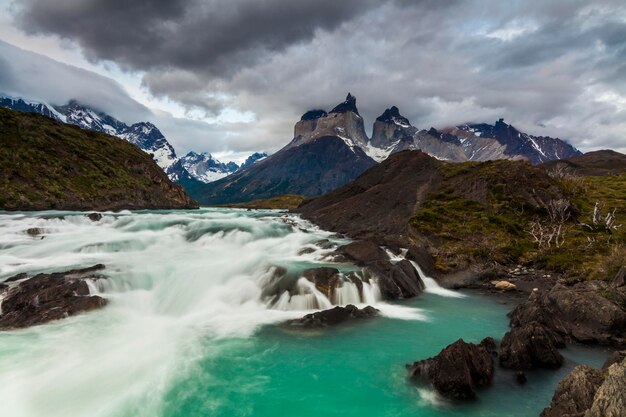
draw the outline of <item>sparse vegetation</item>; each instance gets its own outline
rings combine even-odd
[[[491,264],[521,264],[558,271],[577,278],[610,279],[626,261],[626,233],[620,225],[626,221],[626,174],[605,176],[576,176],[570,173],[559,175],[548,175],[539,168],[519,162],[496,161],[482,164],[445,164],[442,168],[443,180],[436,192],[430,194],[410,222],[417,235],[426,235],[435,245],[436,267],[443,272],[466,268],[474,263]]]

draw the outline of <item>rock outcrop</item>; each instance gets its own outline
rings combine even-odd
[[[541,417],[549,417],[584,416],[585,411],[592,406],[595,394],[603,381],[603,374],[601,370],[598,370],[585,365],[578,365],[570,374],[560,381],[557,387],[550,406],[541,412]]]
[[[302,318],[291,320],[285,323],[285,327],[314,328],[319,328],[333,326],[354,320],[358,320],[370,318],[378,316],[380,311],[368,305],[362,309],[350,304],[344,307],[338,306],[330,309],[308,314]]]
[[[615,363],[606,368],[599,370],[583,365],[578,366],[560,382],[552,399],[551,405],[542,411],[541,417],[623,417],[626,412],[626,358],[621,361]]]
[[[562,337],[536,322],[531,322],[518,327],[514,327],[511,331],[507,332],[501,341],[499,353],[499,359],[502,367],[514,369],[520,371],[535,368],[545,368],[552,369],[559,368],[563,363],[563,358],[557,349],[565,347]]]
[[[626,312],[624,308],[626,297],[626,287],[615,287],[599,281],[588,281],[569,286],[557,283],[548,291],[534,291],[527,300],[515,308],[510,314],[512,328],[521,327],[532,322],[536,322],[555,333],[569,339],[583,343],[590,343],[620,347],[626,346]]]
[[[287,147],[299,146],[325,136],[336,136],[341,137],[349,141],[355,146],[364,149],[369,141],[365,132],[363,119],[359,114],[356,104],[356,98],[349,93],[345,101],[336,106],[328,113],[322,110],[314,110],[306,112],[296,124],[294,128],[294,139]]]
[[[419,361],[407,366],[410,380],[428,382],[444,397],[455,400],[467,400],[476,398],[478,389],[489,386],[492,382],[494,373],[494,360],[495,340],[486,337],[480,344],[467,343],[461,339],[446,347],[435,357]]]
[[[593,403],[587,412],[586,411],[584,417],[620,417],[626,415],[626,359],[621,362],[612,365],[607,369],[607,374],[602,384],[595,393]]]
[[[363,240],[353,242],[338,249],[338,252],[351,261],[364,268],[364,272],[366,280],[373,279],[377,281],[384,299],[393,300],[405,298],[410,298],[420,294],[425,288],[424,284],[412,264],[408,261],[404,260],[394,263],[390,261],[388,256],[374,241]]]
[[[36,325],[104,307],[107,303],[106,299],[99,296],[91,295],[86,280],[95,281],[106,277],[100,272],[105,268],[104,265],[100,264],[87,268],[48,274],[42,273],[29,278],[23,274],[4,280],[12,284],[5,285],[5,294],[1,304],[0,330],[30,327]]]

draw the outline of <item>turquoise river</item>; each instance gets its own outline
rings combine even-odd
[[[332,248],[322,249],[314,243],[327,238],[336,246],[347,242],[294,216],[280,212],[219,209],[205,209],[194,211],[171,211],[106,213],[100,222],[92,222],[79,212],[0,213],[0,281],[22,272],[61,271],[103,262],[107,278],[94,284],[92,290],[110,301],[102,310],[27,329],[0,333],[0,415],[4,417],[205,416],[330,417],[478,416],[509,417],[537,416],[549,402],[557,382],[579,362],[599,366],[607,353],[573,346],[563,351],[568,361],[560,371],[531,373],[527,384],[519,387],[510,373],[498,372],[493,388],[480,392],[479,400],[468,404],[448,404],[426,387],[408,383],[404,364],[437,354],[443,347],[460,338],[475,342],[488,335],[500,339],[507,329],[507,313],[513,306],[477,293],[448,291],[426,278],[427,291],[416,299],[392,303],[382,303],[375,282],[360,293],[345,282],[338,300],[330,301],[298,277],[305,269],[330,263]],[[286,331],[278,324],[333,303],[371,304],[382,310],[383,317],[315,332]],[[296,278],[297,293],[268,294],[268,288],[280,267]],[[40,228],[41,235],[34,237],[24,232],[30,228]],[[342,263],[338,268],[344,272],[358,269]]]

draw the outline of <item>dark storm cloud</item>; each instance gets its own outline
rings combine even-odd
[[[253,63],[268,51],[276,51],[294,43],[310,39],[317,29],[330,29],[375,5],[374,0],[328,0],[306,1],[258,0],[202,1],[172,0],[61,0],[52,2],[44,0],[26,0],[20,2],[22,26],[32,32],[51,33],[77,41],[91,57],[115,61],[120,64],[140,70],[168,67],[207,71],[222,77],[239,66]]]
[[[623,1],[533,0],[506,2],[491,0],[446,1],[394,1],[324,0],[320,1],[244,0],[219,1],[22,0],[17,4],[20,26],[32,32],[55,35],[75,41],[92,60],[113,61],[125,68],[143,71],[143,83],[153,95],[173,100],[191,109],[215,115],[226,109],[255,112],[255,123],[229,124],[209,133],[219,136],[202,142],[206,150],[251,150],[265,142],[264,150],[274,150],[291,139],[293,122],[308,108],[331,108],[350,91],[358,97],[358,106],[368,125],[387,107],[396,104],[415,125],[426,128],[470,121],[492,121],[500,117],[531,133],[561,136],[584,148],[611,147],[625,150],[626,75],[626,5]],[[220,149],[211,149],[212,143],[219,143]]]

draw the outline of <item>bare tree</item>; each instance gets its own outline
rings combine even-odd
[[[564,244],[567,229],[566,224],[571,215],[571,204],[569,200],[565,199],[553,199],[543,205],[547,212],[547,218],[540,220],[536,220],[530,224],[530,228],[527,232],[533,237],[534,241],[540,249],[555,247],[559,248]]]

